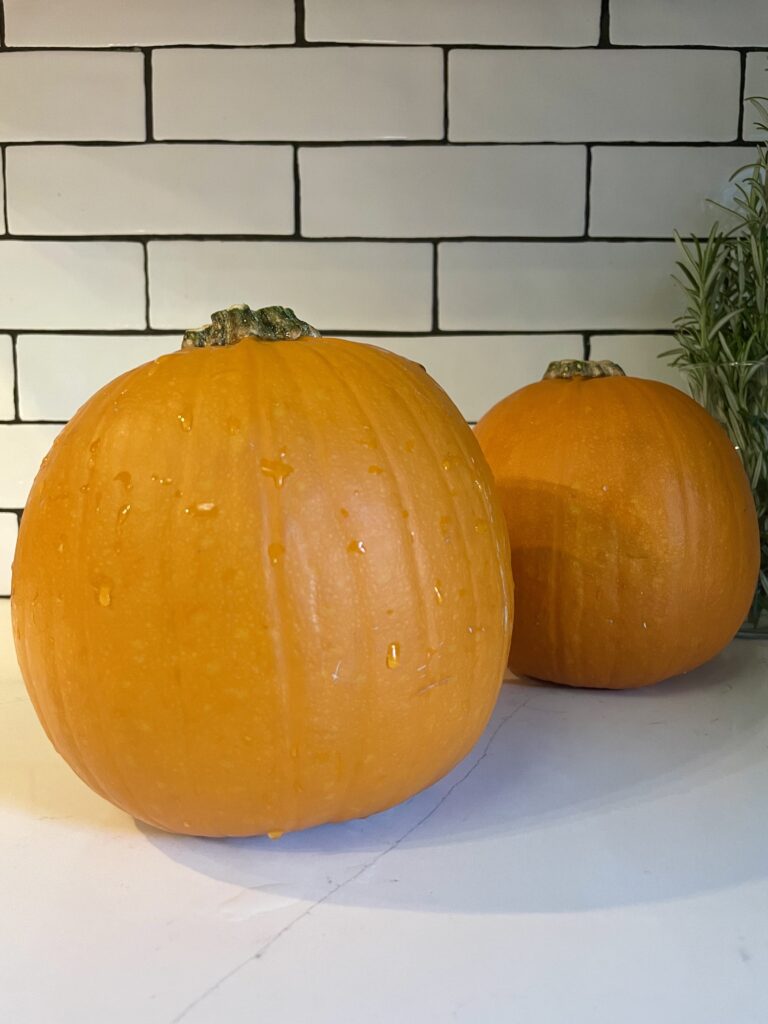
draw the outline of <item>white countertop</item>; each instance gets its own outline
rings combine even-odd
[[[505,684],[494,719],[476,749],[447,779],[400,807],[367,820],[270,839],[210,840],[174,837],[138,824],[89,791],[50,748],[28,702],[13,656],[7,602],[1,602],[0,618],[0,1019],[17,1024],[240,1024],[436,1024],[451,1020],[471,1024],[764,1024],[768,1019],[768,643],[738,640],[714,662],[683,680],[635,692],[578,691],[530,684]]]

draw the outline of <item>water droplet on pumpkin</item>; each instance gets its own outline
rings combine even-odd
[[[389,644],[386,656],[386,664],[389,669],[394,669],[398,667],[400,654],[400,645],[396,641]]]
[[[608,486],[607,485],[603,485],[602,487],[602,491],[605,492],[609,491],[608,490]]]
[[[267,831],[267,835],[270,840],[277,840],[281,838],[285,832],[278,830]]]
[[[131,510],[131,505],[132,504],[128,503],[121,507],[118,513],[118,522],[123,522]]]
[[[362,554],[366,553],[366,548],[362,540],[351,540],[347,547],[347,551],[351,553],[358,553]]]
[[[57,546],[57,552],[59,553],[63,553],[65,549],[65,545],[63,541],[61,541]]]
[[[226,421],[226,427],[228,434],[233,435],[238,434],[241,428],[241,423],[237,418],[231,417]]]
[[[437,603],[440,605],[443,603],[444,598],[442,590],[442,583],[438,580],[434,583],[433,589]]]
[[[95,454],[100,446],[100,438],[96,438],[90,445],[89,448],[90,452]]]
[[[131,474],[126,471],[120,471],[113,478],[114,481],[122,483],[126,490],[132,490],[132,481]]]
[[[268,547],[268,554],[272,565],[277,565],[280,559],[285,552],[285,549],[283,545],[279,543],[270,543]]]
[[[340,514],[345,518],[349,517],[349,511],[345,508],[343,507],[339,509]]]
[[[184,508],[184,513],[190,515],[198,517],[206,517],[211,518],[218,515],[218,509],[215,503],[211,501],[206,501],[193,504]]]
[[[370,465],[368,468],[368,472],[371,474],[380,475],[385,471],[380,466],[376,465]]]
[[[476,533],[480,534],[488,532],[488,524],[487,520],[480,518],[476,518],[474,524],[474,529]]]
[[[81,487],[79,488],[82,493],[86,493],[90,490],[89,484],[85,483],[79,486]]]
[[[180,425],[181,429],[185,432],[191,431],[192,427],[192,421],[191,416],[186,415],[182,414],[178,414],[177,419]]]
[[[263,473],[271,478],[278,489],[282,488],[288,476],[294,472],[294,468],[282,460],[286,452],[281,451],[279,460],[272,460],[264,458],[260,459],[260,468]]]
[[[101,606],[105,608],[111,606],[111,587],[107,584],[102,584],[98,590],[98,601]]]
[[[648,628],[647,623],[648,622],[643,621],[642,625],[644,629],[646,629]]]

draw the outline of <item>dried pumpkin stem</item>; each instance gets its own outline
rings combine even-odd
[[[272,306],[253,310],[243,303],[211,314],[211,323],[198,328],[185,331],[181,348],[233,345],[248,336],[267,341],[293,340],[303,337],[319,337],[320,333],[314,327],[298,319],[292,309],[280,306]]]
[[[550,363],[542,379],[557,379],[592,378],[619,376],[625,376],[623,369],[617,364],[608,360],[595,361],[591,360],[559,360]]]

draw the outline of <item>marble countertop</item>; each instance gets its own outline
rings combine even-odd
[[[169,836],[137,823],[90,792],[49,747],[27,699],[13,656],[7,601],[0,609],[0,1018],[15,1024],[240,1024],[390,1024],[496,1024],[764,1024],[768,1019],[768,643],[738,640],[713,662],[682,680],[635,692],[578,691],[516,682],[505,684],[493,721],[472,754],[443,781],[400,807],[372,818],[271,840],[210,840]]]

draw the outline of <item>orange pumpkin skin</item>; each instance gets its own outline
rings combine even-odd
[[[181,350],[127,373],[98,392],[62,431],[34,483],[22,522],[14,566],[13,615],[18,659],[36,710],[54,746],[89,786],[134,816],[166,830],[213,836],[277,833],[371,814],[396,804],[437,780],[468,753],[491,716],[507,660],[512,611],[508,540],[490,473],[474,437],[449,399],[418,365],[370,346],[334,339],[265,341],[247,338],[234,345]]]
[[[724,431],[706,411],[680,391],[662,383],[622,376],[589,379],[577,376],[572,379],[546,379],[519,390],[496,405],[477,425],[476,434],[495,476],[510,534],[517,607],[509,664],[515,673],[575,686],[622,688],[651,684],[694,668],[719,652],[735,634],[750,607],[759,565],[759,541],[755,507],[741,463]]]

